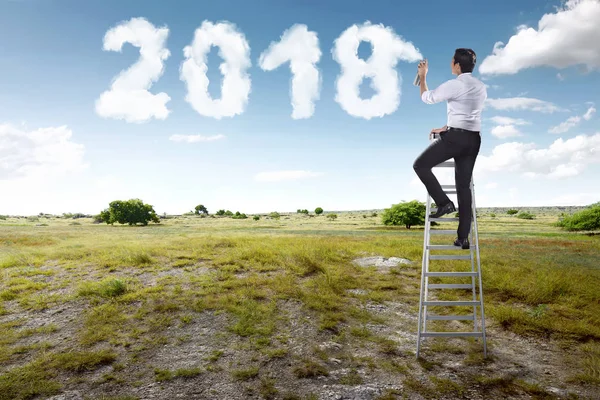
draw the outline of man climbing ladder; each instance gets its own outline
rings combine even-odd
[[[420,354],[421,339],[425,337],[479,337],[483,339],[484,357],[488,356],[485,331],[485,319],[474,192],[472,174],[481,143],[481,112],[487,96],[485,85],[471,75],[476,62],[475,52],[470,49],[458,48],[455,52],[450,64],[452,73],[458,77],[444,83],[434,90],[429,90],[426,81],[428,66],[427,60],[419,63],[417,79],[414,84],[420,86],[421,99],[429,105],[447,100],[447,125],[442,128],[432,130],[430,136],[434,139],[428,148],[415,160],[413,168],[427,189],[426,217],[418,324],[417,358]],[[452,230],[431,230],[431,223],[435,221],[450,221],[456,219],[439,217],[457,210],[447,195],[452,193],[457,195],[459,213],[457,235],[454,245],[436,245],[431,243],[431,233],[452,234]],[[427,320],[440,321],[473,321],[473,332],[432,332],[427,329]],[[473,298],[466,301],[438,301],[428,299],[429,289],[448,289],[453,290],[470,289]],[[468,272],[430,271],[430,260],[470,260],[471,268]],[[455,167],[455,186],[441,186],[432,171],[432,167]],[[472,307],[472,314],[457,313],[453,315],[428,313],[428,307],[447,307]],[[431,250],[448,250],[450,249],[470,250],[470,255],[432,255]],[[429,278],[440,279],[451,278],[470,279],[471,283],[430,283]],[[475,249],[470,246],[469,239],[472,223],[474,223],[473,236]],[[436,202],[437,210],[430,214],[431,197]],[[481,330],[478,330],[477,315],[477,307],[480,307]],[[446,162],[453,157],[454,162]]]
[[[439,139],[431,143],[414,162],[413,168],[438,207],[431,217],[435,218],[456,211],[455,205],[447,196],[432,171],[433,167],[453,157],[455,162],[455,177],[458,202],[459,220],[455,245],[466,249],[470,248],[468,239],[471,222],[471,205],[472,201],[470,186],[474,165],[480,149],[481,141],[480,131],[481,125],[481,112],[487,96],[485,84],[471,75],[476,62],[476,54],[472,49],[458,48],[455,52],[450,64],[452,73],[458,77],[442,84],[434,90],[429,90],[426,81],[428,66],[427,60],[421,61],[418,67],[421,97],[423,102],[430,104],[447,101],[447,125],[442,128],[432,130],[430,134],[439,134]]]

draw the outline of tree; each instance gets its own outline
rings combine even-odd
[[[424,225],[425,220],[426,205],[415,200],[410,202],[404,202],[393,205],[390,209],[385,209],[382,215],[382,222],[386,225],[403,225],[409,230],[411,226]]]
[[[319,215],[323,213],[323,209],[321,207],[317,207],[315,210],[315,214]]]
[[[514,209],[509,209],[507,212],[508,215],[514,215],[518,213],[518,210]]]
[[[332,221],[336,219],[337,218],[337,214],[328,214],[327,217],[328,218],[332,220]]]
[[[135,225],[139,223],[145,226],[150,222],[160,223],[160,220],[151,205],[145,204],[139,199],[132,199],[125,201],[117,200],[110,203],[109,208],[102,211],[96,218],[99,222],[105,222],[112,225],[116,222],[123,224]]]
[[[225,211],[226,210],[222,209],[218,211],[217,211],[216,215],[220,216],[225,215]]]
[[[197,214],[197,215],[201,213],[206,214],[208,214],[208,212],[207,208],[203,205],[197,205],[195,208],[195,214]]]
[[[561,219],[555,224],[558,226],[569,231],[587,231],[600,230],[600,201],[572,215],[561,214]]]

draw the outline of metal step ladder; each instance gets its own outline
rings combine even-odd
[[[484,358],[487,357],[487,346],[485,328],[485,317],[482,284],[474,186],[471,179],[470,188],[472,195],[472,222],[469,239],[470,249],[466,250],[452,244],[448,245],[435,245],[430,243],[431,235],[456,235],[456,230],[447,230],[431,229],[431,222],[443,222],[458,221],[458,218],[430,218],[432,198],[427,194],[425,225],[419,311],[418,321],[417,358],[420,356],[421,342],[423,338],[432,337],[471,337],[482,338],[483,342]],[[439,332],[427,330],[427,321],[473,321],[473,332]],[[471,260],[471,272],[430,272],[430,260]],[[472,299],[464,301],[444,301],[428,300],[429,289],[436,290],[450,289],[455,290],[471,290]],[[428,314],[428,307],[463,307],[472,306],[472,314],[447,315]],[[471,278],[471,284],[449,283],[429,283],[429,278],[449,278]],[[440,254],[432,255],[431,252],[437,250],[452,250],[470,254]],[[456,185],[441,185],[446,194],[456,194]],[[435,166],[439,167],[454,168],[454,161],[447,161]],[[478,330],[477,307],[480,307],[481,330]]]

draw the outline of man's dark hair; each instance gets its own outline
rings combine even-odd
[[[476,56],[475,52],[471,49],[463,48],[459,48],[455,50],[454,59],[454,64],[458,63],[460,65],[462,73],[472,72],[474,68],[476,61]]]

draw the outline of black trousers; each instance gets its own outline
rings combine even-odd
[[[451,202],[432,171],[433,167],[453,157],[455,162],[455,181],[458,201],[459,223],[457,233],[459,239],[468,238],[471,226],[472,212],[472,196],[470,188],[470,184],[476,159],[479,153],[482,138],[478,132],[461,130],[450,128],[440,134],[438,139],[433,142],[415,161],[413,167],[416,173],[425,186],[428,192],[438,207],[442,207]]]

